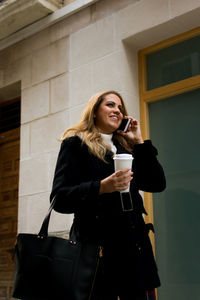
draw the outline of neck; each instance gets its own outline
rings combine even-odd
[[[110,136],[114,134],[112,133],[99,132],[101,133],[99,134],[108,135]]]

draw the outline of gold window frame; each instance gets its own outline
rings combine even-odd
[[[200,26],[194,29],[178,35],[143,49],[138,52],[138,62],[139,84],[140,108],[140,116],[141,128],[144,139],[149,139],[149,120],[148,103],[156,101],[184,93],[200,88],[200,74],[180,81],[178,81],[158,88],[147,90],[147,83],[146,60],[146,56],[149,54],[179,43],[186,40],[194,37],[200,35]],[[148,216],[145,217],[145,221],[148,222],[154,223],[153,210],[153,198],[151,193],[144,192],[144,204],[148,212]],[[150,236],[155,252],[155,242],[154,238],[151,233]]]

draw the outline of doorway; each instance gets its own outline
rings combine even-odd
[[[4,300],[11,299],[12,287],[13,282],[14,262],[12,258],[13,246],[14,248],[17,232],[18,199],[19,164],[20,150],[20,99],[16,99],[11,101],[3,103],[0,107],[0,298]]]

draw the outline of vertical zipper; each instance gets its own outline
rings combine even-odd
[[[100,246],[98,248],[98,255],[97,253],[98,257],[96,266],[95,273],[93,279],[93,280],[90,293],[88,299],[89,300],[91,299],[92,293],[94,288],[95,282],[96,277],[99,265],[100,260],[103,256],[103,248],[104,247]]]

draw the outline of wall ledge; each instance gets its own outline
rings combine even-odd
[[[62,7],[62,0],[28,0],[30,1],[24,0],[8,0],[1,3],[0,8],[0,39],[2,39],[21,29],[28,25],[37,21],[54,12],[58,9]]]
[[[89,6],[98,1],[100,0],[76,0],[71,3],[61,8],[41,19],[25,27],[2,39],[0,37],[0,51],[7,48],[12,45],[41,31],[62,20]],[[24,0],[22,1],[26,1],[28,0]],[[33,0],[29,0],[27,1],[31,1]]]

